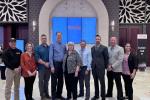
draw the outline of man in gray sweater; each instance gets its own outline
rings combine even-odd
[[[109,56],[109,64],[107,70],[108,85],[108,89],[107,92],[106,97],[112,97],[113,85],[113,81],[114,79],[116,84],[117,90],[117,100],[123,100],[122,84],[121,81],[122,65],[123,58],[124,56],[124,52],[123,48],[117,45],[117,37],[114,36],[110,38],[110,45],[112,45],[108,48]]]

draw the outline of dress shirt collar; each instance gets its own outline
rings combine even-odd
[[[41,46],[46,47],[48,47],[48,44],[41,44]]]
[[[61,45],[62,43],[63,42],[59,42],[57,41],[56,43]]]
[[[95,48],[99,48],[101,45],[102,44],[97,44],[96,43]]]
[[[85,48],[81,48],[81,51],[85,51],[87,49]]]
[[[111,46],[111,50],[115,49],[117,46],[118,45],[113,46],[115,47]]]

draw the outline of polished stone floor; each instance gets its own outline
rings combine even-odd
[[[150,68],[147,68],[145,72],[138,71],[135,79],[133,84],[134,88],[134,100],[150,100]],[[38,78],[37,76],[34,84],[33,96],[35,100],[40,100],[40,98],[38,86]],[[4,98],[5,82],[6,81],[0,80],[0,100],[5,100]],[[21,79],[20,94],[20,100],[25,100],[24,97],[24,81],[22,77]],[[94,96],[94,84],[92,76],[91,77],[91,97]],[[114,94],[113,98],[108,98],[105,100],[116,100],[116,89],[114,86],[114,91],[113,89]],[[64,85],[63,92],[63,96],[66,97],[66,90]],[[12,89],[12,100],[13,100],[13,87]],[[84,98],[78,98],[78,100],[84,100]],[[50,83],[49,86],[49,91],[51,90],[50,87]],[[107,82],[107,77],[106,79],[106,84]],[[107,85],[106,86],[107,88]]]

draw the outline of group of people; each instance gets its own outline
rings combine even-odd
[[[117,45],[117,37],[113,36],[110,39],[110,47],[107,47],[101,44],[101,36],[96,34],[96,43],[91,49],[91,50],[86,47],[86,41],[81,40],[80,45],[81,48],[76,50],[73,42],[68,42],[67,47],[62,43],[62,35],[61,31],[56,33],[57,37],[56,42],[49,45],[47,43],[47,36],[44,34],[41,35],[41,44],[35,48],[32,42],[28,42],[25,47],[26,51],[22,53],[19,49],[16,48],[16,40],[13,38],[11,38],[9,44],[10,48],[4,51],[3,56],[3,60],[6,67],[6,76],[5,99],[10,100],[11,96],[11,88],[14,81],[14,100],[19,100],[19,95],[20,79],[21,75],[23,76],[25,83],[24,91],[26,100],[34,100],[32,96],[33,86],[36,76],[38,70],[39,88],[41,99],[42,100],[45,98],[55,100],[62,100],[66,99],[62,96],[63,84],[65,80],[65,83],[67,92],[67,96],[66,100],[71,100],[72,97],[73,100],[77,100],[77,98],[85,96],[85,100],[90,100],[90,77],[92,72],[94,81],[95,91],[95,96],[91,100],[96,100],[100,97],[98,92],[101,91],[101,96],[102,100],[105,100],[106,97],[113,97],[113,80],[115,80],[117,89],[117,99],[120,100],[126,99],[123,96],[123,93],[121,80],[121,76],[123,76],[125,87],[126,98],[133,100],[133,90],[132,83],[137,71],[137,59],[135,53],[132,52],[130,43],[126,44],[124,49]],[[105,70],[107,70],[108,85],[108,89],[106,94],[105,79]],[[51,75],[51,98],[49,94],[49,88],[48,90],[50,77]],[[79,91],[77,90],[78,80],[79,82]],[[99,91],[99,80],[101,85],[101,89]],[[86,89],[86,95],[84,92],[84,84]]]

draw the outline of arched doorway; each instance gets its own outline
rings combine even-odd
[[[90,4],[90,5],[94,10],[96,14],[97,20],[97,32],[101,34],[102,38],[102,43],[106,45],[108,45],[109,23],[108,13],[104,4],[102,1],[103,0],[81,0],[84,1]],[[54,16],[54,10],[57,10],[54,8],[56,8],[63,3],[67,1],[73,2],[71,1],[73,0],[47,0],[44,4],[41,10],[39,17],[39,36],[44,33],[48,35],[47,36],[51,38],[49,33],[51,33],[50,28],[51,30],[51,23],[49,23],[50,19],[50,17],[51,19],[53,14]],[[73,16],[71,17],[75,17],[77,16]],[[82,1],[80,0],[79,0],[77,1]],[[77,6],[75,7],[80,7],[78,6]],[[92,13],[91,11],[90,13]],[[50,40],[49,41],[50,43]]]

